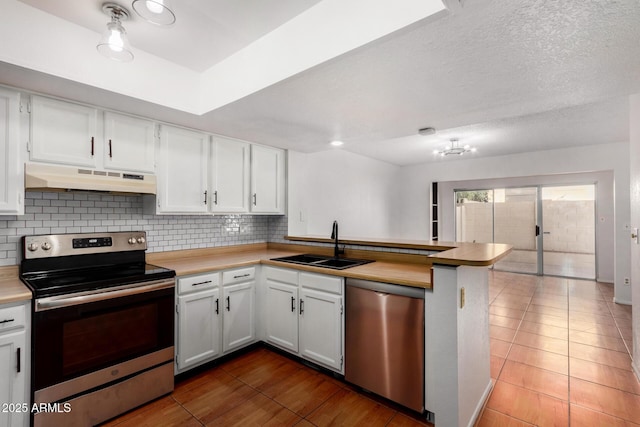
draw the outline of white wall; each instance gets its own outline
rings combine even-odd
[[[289,194],[288,218],[290,235],[305,235],[330,236],[333,221],[338,220],[340,227],[340,237],[361,237],[384,238],[394,237],[392,223],[395,200],[395,180],[399,167],[394,165],[338,149],[321,152],[306,154],[289,150],[288,169]]]
[[[629,154],[630,164],[630,198],[631,226],[640,228],[640,93],[630,97],[630,150]],[[633,365],[636,375],[640,379],[640,245],[635,244],[631,244],[631,257],[632,263],[631,280],[633,291],[632,299],[633,339]],[[630,240],[630,235],[627,235],[627,240]]]
[[[400,169],[396,186],[401,194],[397,207],[393,233],[395,237],[413,239],[428,239],[430,230],[429,218],[430,192],[430,182],[476,180],[557,175],[557,181],[562,182],[561,174],[597,171],[613,171],[614,205],[602,203],[599,207],[598,217],[602,217],[613,224],[613,240],[610,235],[599,238],[599,255],[604,257],[598,270],[602,280],[614,280],[616,301],[627,304],[631,302],[631,288],[623,284],[624,277],[629,277],[630,273],[628,226],[630,221],[629,208],[629,146],[626,142],[574,148],[534,152],[487,158],[470,158],[462,160],[437,162],[404,167]],[[453,199],[451,195],[450,214],[444,214],[441,207],[440,217],[441,225],[441,240],[454,240],[453,207]],[[444,193],[439,191],[441,200]],[[608,255],[610,261],[605,261]]]

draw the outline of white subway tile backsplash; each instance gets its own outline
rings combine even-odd
[[[131,196],[74,192],[27,192],[25,199],[25,216],[0,216],[0,266],[13,265],[19,263],[20,238],[25,235],[144,230],[148,233],[148,252],[201,248],[239,244],[266,242],[271,234],[269,229],[272,219],[277,217],[242,215],[191,216],[185,215],[164,216],[146,215],[142,213],[142,198],[138,196]],[[286,228],[282,236],[286,234]]]
[[[143,230],[147,232],[148,244],[148,252],[155,252],[268,242],[291,243],[283,238],[287,235],[288,221],[286,216],[228,215],[202,216],[179,215],[165,216],[146,215],[142,213],[142,197],[74,192],[27,192],[25,199],[25,215],[17,216],[0,216],[0,266],[19,264],[20,240],[23,235],[126,231]],[[348,245],[347,248],[353,248],[375,250],[390,250],[386,248]],[[409,250],[402,252],[422,254],[429,253],[428,251]],[[320,243],[313,246],[332,246]]]

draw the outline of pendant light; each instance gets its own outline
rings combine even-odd
[[[167,26],[173,24],[176,20],[175,15],[171,8],[168,0],[134,0],[132,3],[132,7],[137,14],[145,20],[151,23],[162,26]]]
[[[107,28],[103,34],[97,48],[100,53],[109,58],[117,61],[126,62],[133,60],[134,56],[132,51],[124,28],[120,22],[129,18],[129,13],[126,9],[119,5],[114,3],[104,3],[102,7],[103,12],[111,17],[111,22],[107,23]]]

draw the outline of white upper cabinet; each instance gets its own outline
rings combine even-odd
[[[31,102],[31,130],[30,159],[34,161],[50,162],[68,165],[82,166],[94,168],[98,166],[97,157],[99,150],[97,138],[97,126],[98,110],[80,105],[32,95]]]
[[[20,214],[24,213],[23,195],[24,189],[23,169],[19,147],[20,133],[20,97],[19,93],[0,88],[0,165],[3,165],[0,169],[0,214]]]
[[[91,107],[38,96],[31,96],[31,128],[30,161],[53,163],[91,168],[106,169],[129,172],[153,173],[155,168],[155,134],[156,124],[152,121],[111,112],[103,112]]]
[[[213,136],[212,140],[210,169],[211,175],[211,198],[210,210],[215,213],[239,213],[248,212],[249,208],[250,172],[250,143]]]
[[[208,204],[211,200],[207,185],[207,164],[209,145],[209,136],[205,134],[171,126],[161,126],[158,159],[157,177],[158,181],[158,192],[156,198],[156,213],[180,213],[203,214],[208,213]]]
[[[281,214],[285,212],[284,203],[285,205],[285,159],[283,150],[264,146],[251,145],[251,194],[250,209],[252,213]]]
[[[155,142],[155,123],[151,121],[105,111],[104,116],[104,167],[107,169],[153,173],[155,168],[154,146]]]

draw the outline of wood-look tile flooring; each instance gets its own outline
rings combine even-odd
[[[490,271],[490,298],[491,376],[496,383],[476,427],[497,426],[640,426],[640,385],[631,370],[630,352],[632,340],[630,307],[613,304],[613,285],[561,278],[544,277]],[[429,425],[414,415],[387,402],[359,392],[353,387],[268,349],[260,347],[177,383],[173,393],[108,422],[105,426],[245,426],[249,425],[352,426],[400,426]]]
[[[417,415],[398,407],[387,401],[360,393],[354,388],[332,377],[264,347],[259,347],[185,380],[177,382],[173,393],[103,424],[103,426],[133,427],[188,426],[318,426],[338,425],[351,426],[359,425],[376,426],[422,426],[429,425]]]

